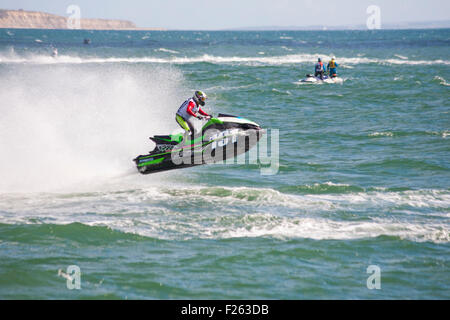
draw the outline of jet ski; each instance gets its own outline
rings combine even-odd
[[[322,79],[311,74],[307,74],[305,79],[299,80],[303,83],[342,83],[343,81],[343,79],[337,76],[331,77],[327,75],[324,75]]]
[[[154,149],[145,155],[140,155],[133,159],[136,165],[138,171],[142,174],[148,174],[168,170],[177,169],[212,163],[222,162],[227,159],[235,157],[246,152],[256,145],[259,140],[265,132],[257,123],[251,121],[237,116],[225,114],[218,114],[218,116],[210,118],[194,136],[186,135],[182,133],[169,135],[157,135],[149,138],[157,144]]]

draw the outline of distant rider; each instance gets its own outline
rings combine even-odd
[[[337,77],[337,72],[336,67],[337,69],[338,65],[335,60],[336,58],[333,56],[330,62],[328,63],[327,68],[330,77]]]
[[[204,106],[207,98],[206,94],[201,91],[195,91],[194,96],[183,103],[178,110],[176,114],[176,121],[188,134],[193,135],[195,132],[193,121],[194,118],[201,120],[205,117],[207,118],[211,118],[211,116],[202,110],[200,106]]]
[[[324,71],[325,71],[323,63],[321,60],[321,58],[318,58],[318,61],[315,66],[315,77],[320,76],[320,79],[323,80]]]

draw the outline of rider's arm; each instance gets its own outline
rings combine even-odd
[[[199,109],[198,110],[201,115],[206,116],[211,116],[205,112],[199,107]]]
[[[189,103],[186,110],[188,114],[190,114],[192,116],[197,117],[197,116],[192,110],[194,106],[195,108],[195,103],[191,101],[190,103],[189,101]]]

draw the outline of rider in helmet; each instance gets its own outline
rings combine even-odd
[[[315,66],[315,77],[320,76],[320,79],[323,80],[324,71],[325,71],[323,63],[322,64],[321,58],[318,58],[318,61]]]
[[[55,58],[58,56],[58,52],[57,48],[53,48],[52,51],[52,52],[51,56]]]
[[[328,62],[327,68],[329,76],[333,78],[333,77],[337,77],[337,72],[336,67],[337,69],[338,65],[335,60],[336,59],[334,55],[329,63]]]
[[[194,96],[183,103],[179,108],[176,114],[176,121],[188,134],[193,135],[195,132],[193,121],[194,118],[201,120],[205,118],[211,118],[211,116],[202,110],[200,106],[204,106],[206,101],[207,97],[205,93],[201,91],[195,91]]]

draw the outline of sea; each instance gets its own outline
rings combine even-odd
[[[0,299],[283,299],[450,299],[450,29],[317,31],[116,31],[0,29]],[[139,174],[132,159],[153,149],[149,136],[181,131],[175,120],[176,110],[196,89],[209,95],[204,110],[214,115],[225,113],[249,119],[267,130],[265,144],[271,171],[266,161],[234,161],[145,175]],[[305,84],[300,81],[312,72],[319,56],[326,63],[335,55],[342,84]],[[59,54],[52,58],[53,47]]]

